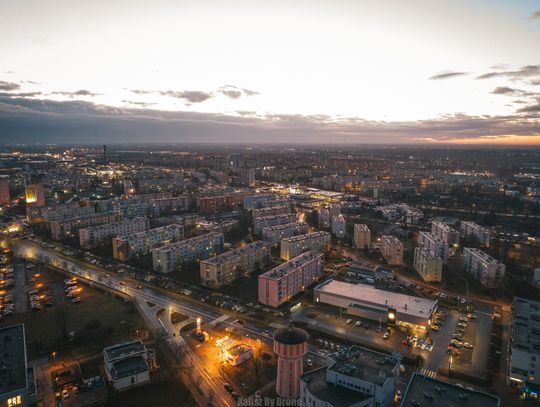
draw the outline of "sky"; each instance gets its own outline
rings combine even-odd
[[[540,0],[352,0],[270,1],[94,0],[0,1],[0,143],[35,142],[231,142],[398,143],[515,144],[540,144]]]

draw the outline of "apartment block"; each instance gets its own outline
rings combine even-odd
[[[126,261],[136,256],[149,254],[153,248],[183,240],[184,236],[184,229],[182,225],[173,224],[166,226],[160,227],[132,234],[116,237],[112,239],[113,257],[118,260]]]
[[[441,258],[432,254],[429,250],[424,247],[416,247],[414,254],[414,262],[413,264],[414,268],[425,282],[440,282],[442,279],[442,269],[443,263]]]
[[[248,210],[267,207],[270,206],[269,202],[277,200],[280,197],[276,194],[254,194],[256,195],[251,195],[243,197],[243,207]]]
[[[69,203],[67,204],[63,204],[44,207],[27,207],[26,212],[28,221],[33,222],[48,222],[68,220],[74,218],[91,216],[96,213],[93,206],[81,206],[78,204]]]
[[[448,225],[442,222],[437,222],[432,222],[431,233],[446,242],[449,246],[454,245],[458,245],[460,236],[459,232]]]
[[[334,215],[336,216],[332,216],[332,220],[331,225],[333,235],[337,238],[342,238],[346,236],[346,222],[343,216],[344,215]]]
[[[417,242],[418,246],[425,248],[434,256],[440,257],[442,259],[443,263],[447,263],[448,259],[448,254],[449,248],[447,243],[442,239],[431,233],[422,231],[418,235]]]
[[[200,262],[200,270],[201,284],[208,287],[217,288],[230,284],[239,278],[250,274],[260,268],[264,267],[268,262],[270,254],[270,244],[263,241],[256,241],[245,246],[234,249]]]
[[[381,239],[381,253],[382,257],[386,260],[387,264],[392,265],[403,265],[403,245],[401,241],[397,237],[390,235],[383,235]]]
[[[500,262],[479,249],[473,248],[464,248],[463,252],[464,258],[464,266],[466,271],[470,274],[484,286],[488,288],[496,288],[502,285],[505,272],[505,265]]]
[[[474,222],[462,221],[460,223],[460,233],[461,237],[474,237],[482,246],[489,247],[490,241],[490,230]]]
[[[371,247],[371,232],[368,226],[364,224],[354,224],[354,230],[353,239],[355,247],[359,249],[367,249]]]
[[[277,243],[286,238],[307,233],[309,230],[307,223],[303,222],[295,222],[286,224],[266,227],[262,229],[262,240],[272,243]]]
[[[285,206],[283,205],[279,205],[281,206],[270,207],[255,209],[252,210],[252,217],[255,218],[261,217],[272,216],[291,213],[291,209],[290,205]]]
[[[108,223],[113,223],[121,220],[121,216],[119,214],[109,213],[95,213],[90,215],[82,217],[76,217],[64,220],[53,221],[49,222],[49,227],[52,240],[59,240],[79,236],[78,230],[82,228]]]
[[[153,270],[162,273],[169,273],[176,270],[182,263],[199,260],[204,260],[223,252],[224,238],[223,233],[217,232],[212,232],[160,247],[152,249]]]
[[[309,251],[260,275],[258,281],[258,298],[260,303],[273,307],[277,307],[287,301],[313,283],[319,280],[324,274],[324,253],[313,251]]]
[[[197,197],[196,200],[196,208],[199,213],[210,213],[228,211],[239,209],[242,207],[243,198],[241,194],[230,194],[226,195],[217,196]]]
[[[330,213],[328,208],[321,208],[317,210],[318,216],[318,224],[320,228],[324,228],[325,229],[330,228]]]
[[[324,252],[330,243],[331,237],[328,232],[320,231],[318,232],[304,234],[287,238],[281,240],[280,249],[280,258],[286,261],[290,260],[298,256],[307,251],[315,251]]]
[[[256,235],[261,235],[263,228],[273,226],[287,224],[296,222],[296,218],[295,214],[290,213],[288,214],[284,214],[254,218],[253,223],[253,233]]]
[[[509,338],[507,379],[509,385],[523,387],[532,386],[538,388],[540,382],[540,302],[530,300],[518,297],[515,297],[512,306]]]
[[[10,200],[9,178],[9,176],[5,175],[0,175],[0,205],[4,205],[4,204],[9,202]]]
[[[105,224],[79,229],[79,241],[81,248],[90,249],[111,243],[113,237],[131,234],[147,230],[149,226],[149,222],[147,218],[138,218]]]
[[[251,187],[255,185],[255,168],[249,167],[244,167],[240,169],[240,175],[241,181],[244,186]]]

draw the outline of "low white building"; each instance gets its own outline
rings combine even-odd
[[[390,235],[383,235],[381,238],[381,253],[382,257],[386,260],[387,264],[392,265],[403,265],[403,245],[401,241],[397,237]]]
[[[280,249],[280,258],[287,261],[298,256],[304,252],[312,250],[321,252],[325,251],[331,240],[331,236],[328,232],[320,231],[286,238],[281,240]]]
[[[505,273],[505,265],[487,254],[481,250],[476,248],[464,248],[463,254],[464,256],[464,266],[466,271],[470,274],[484,286],[488,288],[497,288],[502,285]]]
[[[121,391],[126,390],[134,387],[146,384],[150,382],[148,352],[141,340],[126,342],[108,347],[103,350],[106,377],[116,391]]]
[[[440,282],[442,279],[442,269],[443,263],[441,258],[432,254],[430,251],[425,248],[421,247],[416,247],[414,254],[414,268],[425,282]]]
[[[359,249],[367,249],[371,247],[371,232],[369,228],[366,224],[354,224],[354,234],[353,239],[355,247]]]
[[[331,226],[333,235],[337,238],[342,238],[346,236],[346,222],[343,216],[344,215],[334,215],[336,216],[332,216],[332,224]]]

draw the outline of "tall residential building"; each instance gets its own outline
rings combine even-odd
[[[434,256],[440,257],[442,259],[443,263],[447,263],[448,259],[448,254],[449,248],[447,243],[442,239],[431,233],[427,232],[421,231],[418,236],[417,241],[418,246],[426,249],[430,253]]]
[[[244,167],[240,169],[240,176],[242,184],[245,186],[251,187],[255,185],[255,168],[249,167]]]
[[[463,237],[468,237],[473,236],[482,246],[489,247],[490,241],[490,230],[474,222],[462,221],[460,223],[460,235]]]
[[[213,288],[218,288],[230,284],[239,278],[250,274],[260,268],[265,267],[269,260],[270,252],[270,244],[263,241],[257,241],[239,248],[233,249],[221,254],[200,262],[200,270],[201,284]]]
[[[309,230],[307,223],[303,222],[295,222],[281,225],[272,226],[266,227],[262,229],[262,240],[272,243],[279,243],[282,239],[291,237],[293,236],[307,233]]]
[[[37,398],[35,372],[33,367],[29,368],[27,365],[27,360],[25,332],[24,324],[18,324],[0,328],[0,345],[2,349],[2,360],[0,372],[0,406],[5,407],[24,407],[37,403]]]
[[[40,183],[25,183],[25,198],[27,207],[41,207],[45,206],[45,199],[44,188],[43,183],[39,182]]]
[[[5,175],[0,175],[0,205],[4,205],[4,204],[9,202],[10,200],[9,180],[9,176]]]
[[[354,232],[353,239],[355,247],[359,249],[367,249],[371,247],[371,232],[369,228],[366,224],[354,224]]]
[[[330,365],[313,370],[302,375],[300,385],[300,398],[302,406],[317,407],[339,406],[344,407],[389,407],[393,405],[394,397],[397,391],[401,355],[396,352],[389,353],[377,351],[357,346],[353,346],[339,351],[330,357]]]
[[[223,252],[224,238],[223,233],[217,232],[212,232],[164,246],[152,249],[153,270],[162,273],[169,273],[176,270],[182,263],[200,260],[204,260]]]
[[[96,213],[88,216],[75,217],[64,220],[50,221],[49,226],[51,234],[51,238],[54,240],[60,240],[79,236],[78,229],[96,225],[116,222],[121,220],[121,218],[118,214],[110,213]]]
[[[454,245],[458,245],[460,236],[459,232],[448,225],[442,222],[432,221],[431,233],[445,241],[449,246]]]
[[[79,229],[79,241],[81,248],[90,249],[111,243],[113,237],[131,234],[147,230],[149,226],[149,222],[147,218],[138,218],[105,224]]]
[[[296,215],[292,213],[284,214],[270,216],[258,217],[253,220],[253,233],[256,235],[261,235],[263,228],[267,227],[292,223],[296,222]]]
[[[414,268],[425,282],[440,282],[442,279],[442,267],[443,263],[441,258],[432,254],[433,253],[424,247],[416,247],[414,254]]]
[[[510,337],[508,351],[508,367],[507,374],[508,384],[515,386],[524,387],[531,385],[536,387],[540,386],[540,302],[530,300],[518,297],[515,297],[512,306],[512,310],[510,324]]]
[[[332,216],[332,220],[331,225],[333,235],[337,238],[342,238],[346,236],[346,222],[343,216],[344,215],[335,215],[337,216]]]
[[[464,258],[464,266],[466,271],[470,274],[484,286],[488,288],[496,288],[502,285],[505,272],[505,265],[487,254],[481,250],[474,248],[464,248],[463,252]]]
[[[280,249],[280,258],[287,261],[292,259],[307,251],[313,250],[315,251],[324,252],[330,243],[331,237],[328,232],[321,231],[317,232],[304,234],[287,238],[281,240]]]
[[[149,254],[151,250],[157,247],[183,240],[184,236],[184,229],[182,225],[174,224],[147,230],[142,232],[115,237],[112,241],[113,255],[114,258],[121,261],[126,261],[136,256]]]
[[[258,279],[258,299],[260,303],[273,307],[277,307],[287,301],[313,283],[319,280],[324,274],[324,254],[319,252],[309,251],[260,275]]]
[[[383,235],[381,239],[381,253],[382,257],[386,260],[387,264],[392,265],[403,265],[403,245],[401,241],[397,237],[390,235]]]

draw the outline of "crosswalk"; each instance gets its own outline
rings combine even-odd
[[[268,325],[272,328],[278,329],[281,328],[285,328],[285,326],[281,324],[277,323],[271,323]]]
[[[437,376],[437,372],[433,371],[423,368],[422,368],[420,372],[423,375],[432,378],[436,378]]]

